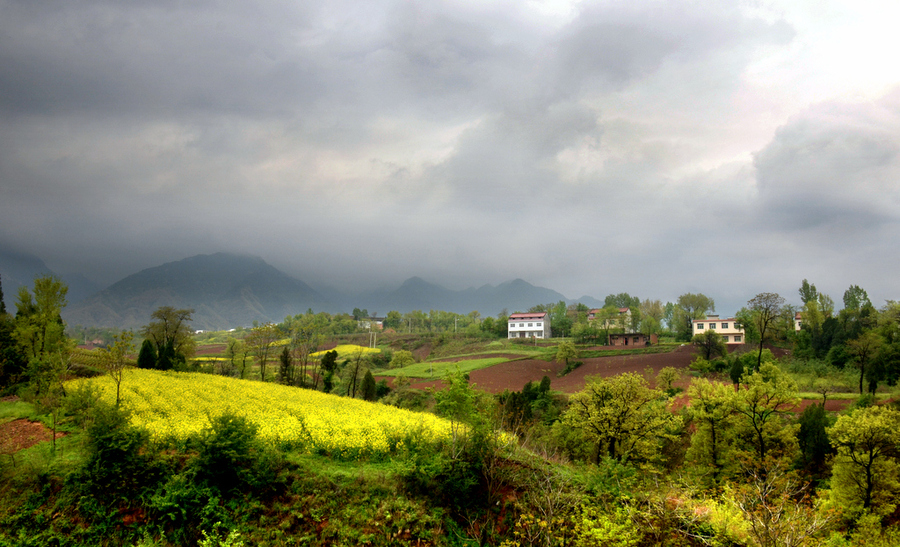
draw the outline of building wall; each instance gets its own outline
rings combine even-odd
[[[705,319],[693,321],[693,335],[702,334],[711,329],[714,330],[725,338],[726,343],[731,344],[739,344],[746,343],[745,335],[743,328],[734,326],[737,324],[734,318],[720,318],[716,316],[710,316]]]
[[[650,345],[654,345],[658,343],[658,338],[656,334],[647,335],[642,333],[627,333],[623,334],[609,334],[609,345],[614,346],[633,346],[638,347]]]
[[[538,338],[545,339],[551,337],[549,316],[545,314],[541,315],[537,314],[512,314],[508,320],[508,338]]]

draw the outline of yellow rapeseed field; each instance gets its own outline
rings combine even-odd
[[[197,373],[183,373],[128,369],[122,385],[122,404],[131,411],[133,424],[147,429],[154,439],[166,442],[182,442],[210,425],[209,419],[228,412],[245,417],[258,425],[260,437],[272,443],[349,460],[402,453],[420,443],[428,444],[438,442],[450,436],[449,422],[430,414],[413,412],[380,404],[276,384]],[[89,379],[73,380],[73,384],[91,382],[99,391],[102,399],[113,404],[115,400],[115,385],[108,376]]]
[[[345,358],[353,356],[359,353],[366,354],[375,353],[379,353],[381,350],[377,348],[371,348],[350,344],[342,344],[335,347],[334,350],[337,351],[340,358]],[[325,350],[317,352],[311,354],[312,356],[321,358],[326,352],[332,350]]]

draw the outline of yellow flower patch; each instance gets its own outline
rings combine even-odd
[[[430,414],[413,412],[380,404],[276,384],[195,373],[164,372],[129,368],[122,385],[122,404],[131,411],[133,424],[147,430],[155,440],[181,442],[207,428],[211,418],[229,412],[246,418],[259,426],[259,434],[262,439],[311,452],[327,454],[344,459],[352,459],[401,453],[410,448],[410,444],[431,444],[449,438],[450,427],[447,421]],[[99,390],[102,399],[110,403],[115,402],[115,385],[108,376],[89,379],[73,380],[73,384],[90,381]]]

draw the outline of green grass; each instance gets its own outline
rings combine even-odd
[[[381,376],[394,377],[402,375],[411,378],[421,378],[425,379],[434,378],[442,378],[446,373],[458,370],[464,373],[485,368],[509,361],[511,359],[500,357],[490,358],[464,360],[453,362],[423,362],[401,368],[378,372],[377,375]]]

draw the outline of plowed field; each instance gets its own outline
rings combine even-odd
[[[584,387],[586,377],[593,375],[612,376],[626,372],[642,373],[649,367],[654,370],[654,374],[664,367],[687,368],[693,357],[693,347],[683,346],[672,352],[665,353],[591,358],[581,359],[585,364],[561,378],[556,375],[564,369],[564,364],[537,360],[517,360],[470,372],[470,380],[480,388],[491,393],[499,393],[505,390],[518,391],[529,381],[540,382],[544,375],[550,377],[552,389],[568,393],[575,393]],[[417,382],[411,385],[415,388],[436,387],[441,385],[440,380]]]

